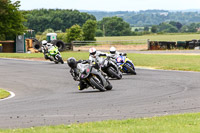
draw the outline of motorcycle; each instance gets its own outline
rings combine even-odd
[[[121,72],[123,73],[127,73],[131,74],[136,75],[134,64],[133,65],[132,61],[125,56],[118,56],[116,59],[117,64],[119,67]]]
[[[100,64],[101,68],[102,71],[108,75],[108,77],[120,79],[122,78],[122,74],[119,69],[117,65],[112,59],[110,56],[107,56],[107,58],[100,57],[98,60]]]
[[[58,50],[58,47],[57,46],[53,46],[48,49],[48,47],[47,46],[43,46],[42,49],[43,54],[44,52],[45,59],[49,59],[50,61],[54,61],[56,65],[57,64],[60,62],[62,64],[64,64],[64,62],[60,53]]]
[[[77,68],[80,72],[80,80],[87,84],[87,85],[92,87],[93,89],[97,89],[101,91],[111,90],[112,88],[112,86],[108,79],[107,79],[104,77],[99,69],[99,67],[97,63],[92,63],[86,64],[78,63],[77,66]]]

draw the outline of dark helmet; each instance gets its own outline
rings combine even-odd
[[[74,68],[76,68],[77,65],[76,60],[74,57],[69,57],[71,58],[68,58],[67,62],[69,66],[69,67]]]

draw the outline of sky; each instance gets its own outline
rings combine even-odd
[[[67,9],[86,10],[91,10],[110,11],[135,11],[153,9],[173,10],[177,10],[196,9],[200,9],[200,0],[19,0],[17,1],[21,1],[21,5],[20,10],[28,10],[45,8],[46,9]],[[18,0],[10,0],[14,2]]]

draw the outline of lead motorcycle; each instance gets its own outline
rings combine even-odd
[[[86,64],[78,63],[77,66],[77,70],[78,68],[80,75],[79,73],[80,77],[79,75],[81,81],[85,83],[89,86],[90,86],[94,89],[97,89],[101,91],[111,90],[112,88],[112,86],[108,79],[107,80],[103,74],[102,76],[102,72],[99,69],[99,65],[97,63],[93,62],[93,63]]]
[[[107,57],[107,58],[100,57],[98,60],[99,64],[100,62],[101,70],[108,75],[108,77],[120,79],[122,78],[122,74],[119,69],[115,61],[112,60],[112,57],[108,56]]]
[[[117,65],[119,66],[120,70],[122,73],[126,73],[136,75],[136,73],[134,65],[130,59],[125,56],[118,56],[116,59]]]

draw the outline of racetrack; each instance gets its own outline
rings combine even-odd
[[[136,69],[137,75],[123,75],[123,80],[110,80],[113,86],[113,90],[104,92],[100,92],[91,88],[81,91],[77,89],[78,82],[75,82],[72,78],[69,72],[69,67],[65,64],[59,64],[57,65],[51,62],[18,60],[8,59],[0,59],[0,88],[6,89],[15,93],[16,97],[6,100],[0,101],[0,128],[12,128],[27,127],[49,125],[67,124],[80,122],[97,121],[113,119],[124,119],[140,117],[146,117],[188,112],[200,112],[200,72],[194,72],[168,71],[141,69]]]

